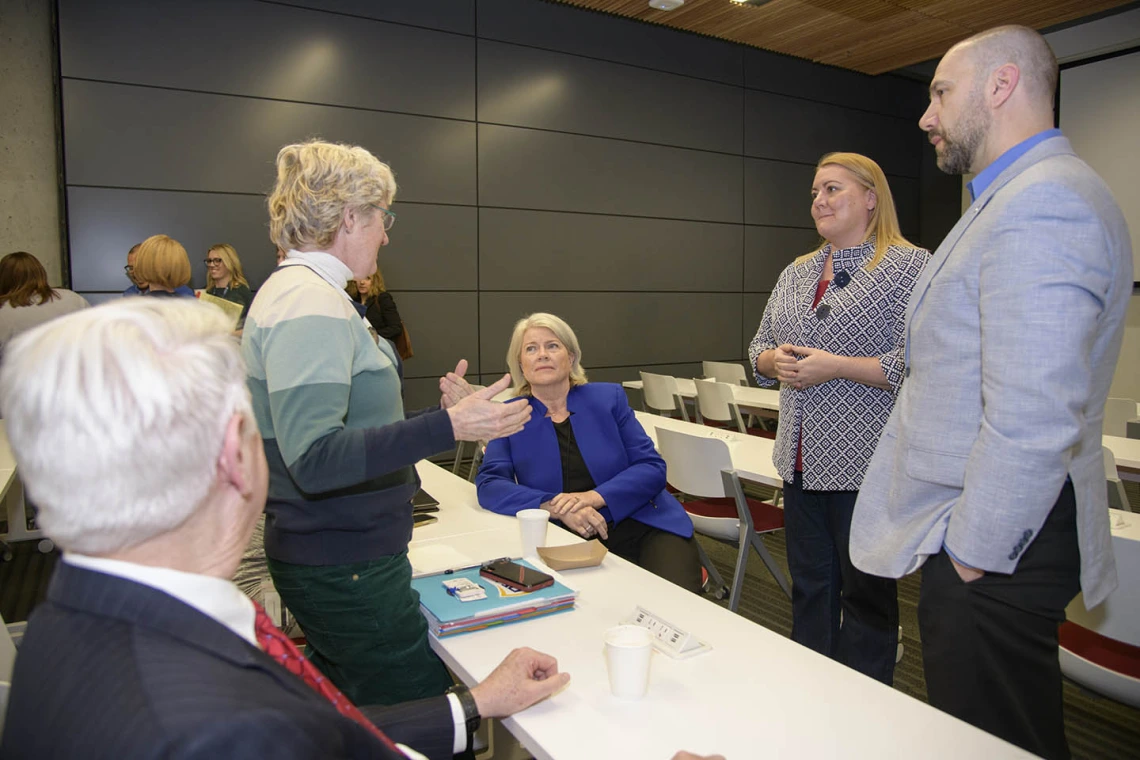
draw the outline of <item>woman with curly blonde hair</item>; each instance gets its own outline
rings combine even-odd
[[[424,457],[452,449],[457,440],[492,439],[519,431],[529,415],[529,406],[495,404],[488,399],[508,387],[509,377],[475,394],[458,372],[441,380],[441,406],[407,414],[402,403],[399,362],[388,341],[375,342],[345,290],[347,281],[371,277],[396,217],[390,209],[397,187],[391,169],[363,148],[316,141],[283,147],[277,157],[277,182],[268,199],[271,240],[288,254],[258,291],[246,319],[241,346],[270,472],[265,539],[266,560],[276,588],[306,635],[312,661],[356,704],[387,704],[441,694],[453,681],[428,644],[427,630],[411,580],[407,549],[413,526],[411,500],[419,484],[413,464]]]

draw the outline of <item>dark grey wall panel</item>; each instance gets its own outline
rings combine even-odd
[[[888,180],[895,203],[901,229],[904,236],[916,243],[921,231],[920,222],[920,181],[915,178],[890,176]]]
[[[465,34],[474,34],[475,0],[384,0],[380,2],[373,0],[278,0],[279,4],[311,8],[375,19],[413,25]]]
[[[708,355],[731,356],[740,351],[741,298],[716,294],[678,294],[530,293],[481,293],[480,298],[480,330],[484,372],[505,368],[505,353],[514,323],[520,318],[536,311],[551,312],[565,319],[575,331],[581,344],[583,361],[586,366],[618,366],[699,361]]]
[[[476,290],[478,274],[478,227],[477,210],[473,207],[399,203],[399,196],[392,209],[397,215],[397,222],[389,234],[389,245],[381,249],[379,256],[380,265],[391,289],[438,290]]]
[[[477,349],[478,333],[477,296],[474,292],[462,293],[403,292],[393,288],[392,296],[411,337],[415,355],[405,363],[405,377],[438,377],[453,370],[460,359],[466,358],[469,363],[469,372],[477,375],[479,371]]]
[[[472,38],[278,5],[232,0],[122,0],[109,13],[103,4],[77,0],[61,2],[61,69],[64,76],[422,114],[474,120],[475,106],[474,65],[476,48]]]
[[[895,117],[852,111],[836,106],[754,91],[745,91],[745,155],[816,164],[824,154],[837,151],[861,153],[875,160],[886,173],[918,177],[920,143],[913,139],[914,124]]]
[[[131,285],[123,270],[129,248],[154,234],[168,234],[186,247],[193,271],[192,286],[205,287],[205,254],[211,244],[226,242],[234,245],[242,261],[244,271],[254,288],[258,287],[275,265],[275,247],[269,242],[264,199],[255,196],[71,187],[68,191],[69,237],[72,288],[78,291],[121,291]]]
[[[483,208],[480,212],[479,233],[480,265],[480,285],[483,290],[682,291],[713,291],[740,292],[742,226],[713,223]]]
[[[937,168],[934,150],[929,146],[924,146],[920,176],[920,231],[915,242],[921,244],[933,252],[961,216],[962,177],[957,175],[948,175]]]
[[[475,125],[465,122],[319,106],[64,79],[63,97],[67,179],[70,184],[205,191],[265,193],[273,183],[275,155],[282,145],[313,137],[362,145],[393,166],[401,187],[399,199],[437,203],[475,203]]]
[[[758,329],[771,293],[746,293],[743,297],[743,322],[742,327],[743,341],[739,351],[747,364],[748,347]],[[750,384],[755,384],[754,378],[750,377]]]
[[[403,385],[403,402],[406,411],[414,411],[432,407],[438,407],[440,400],[438,378],[413,378],[405,377]],[[408,364],[414,363],[414,357]],[[404,370],[410,370],[407,365]]]
[[[478,37],[499,40],[630,64],[733,84],[741,84],[743,47],[733,44],[635,21],[536,0],[479,0],[477,24]]]
[[[753,48],[744,48],[744,83],[745,87],[859,109],[898,116],[917,121],[926,105],[927,92],[924,84],[896,75],[869,76],[856,72],[813,63],[809,61]]]
[[[740,88],[696,79],[513,45],[481,40],[479,44],[479,119],[483,122],[538,128],[735,153],[742,151],[742,109]]]
[[[485,206],[611,213],[627,215],[726,222],[740,222],[741,157],[508,127],[479,124],[479,202]]]
[[[755,225],[795,226],[815,228],[810,212],[810,191],[815,172],[814,165],[808,165],[756,159],[745,159],[744,172],[744,203],[745,223]]]
[[[815,229],[786,228],[747,226],[745,230],[745,246],[743,291],[748,292],[769,292],[773,289],[780,274],[795,258],[808,252],[818,245],[820,238]]]

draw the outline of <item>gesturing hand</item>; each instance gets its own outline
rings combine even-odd
[[[585,492],[577,492],[561,493],[557,495],[548,502],[547,510],[554,516],[560,516],[567,513],[573,513],[585,507],[590,507],[598,509],[605,505],[605,501],[597,491],[592,490]]]
[[[462,358],[457,364],[455,370],[440,378],[439,384],[441,395],[441,408],[448,409],[456,405],[460,401],[474,392],[474,388],[470,385],[464,377],[468,367],[468,361]]]
[[[796,346],[786,344],[778,349],[802,357],[798,361],[794,361],[794,366],[788,370],[789,379],[785,381],[781,376],[781,382],[787,382],[794,387],[800,390],[827,382],[837,377],[837,364],[835,355],[821,349]]]
[[[480,683],[471,689],[471,694],[474,698],[480,714],[483,718],[497,718],[509,716],[549,696],[566,685],[570,679],[569,673],[559,673],[556,659],[550,655],[523,647],[514,650]]]
[[[520,431],[531,416],[531,407],[527,399],[503,403],[491,401],[493,397],[508,387],[511,379],[508,373],[494,384],[484,389],[472,393],[447,410],[451,420],[455,441],[491,440],[508,436]]]

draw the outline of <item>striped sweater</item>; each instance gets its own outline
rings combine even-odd
[[[241,342],[253,407],[264,444],[269,470],[265,547],[267,556],[280,561],[308,565],[336,565],[370,560],[404,551],[412,534],[411,498],[418,486],[414,462],[455,445],[448,413],[435,408],[405,419],[396,359],[387,343],[378,348],[344,291],[306,265],[284,265],[273,273],[256,295],[249,312]]]

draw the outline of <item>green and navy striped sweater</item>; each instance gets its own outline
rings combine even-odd
[[[253,407],[265,447],[270,476],[264,548],[274,560],[305,565],[335,565],[369,560],[405,551],[412,531],[411,498],[419,485],[413,466],[416,461],[454,446],[449,415],[437,408],[405,418],[397,362],[388,344],[378,348],[348,297],[304,264],[279,267],[258,292],[249,311],[241,342]]]

